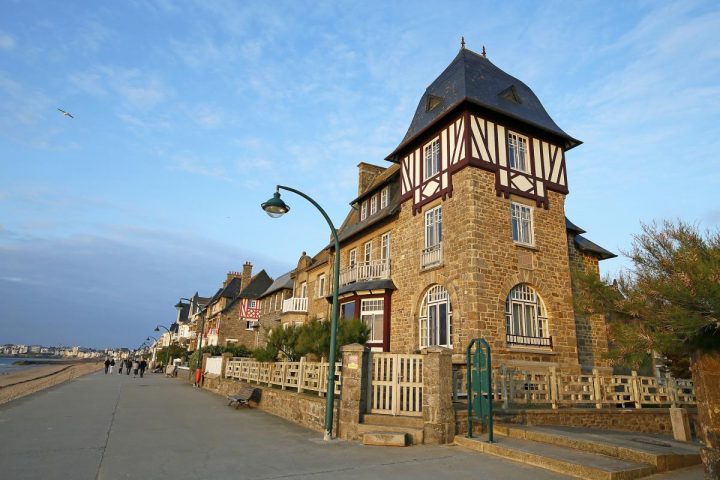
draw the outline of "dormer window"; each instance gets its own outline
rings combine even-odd
[[[385,208],[388,204],[389,191],[389,187],[385,186],[382,190],[380,196],[380,209]]]
[[[370,201],[370,215],[374,215],[377,212],[378,208],[378,200],[377,195],[373,195]]]
[[[508,160],[510,168],[519,171],[526,173],[529,173],[529,163],[527,160],[527,145],[528,141],[527,137],[522,136],[512,132],[508,132]]]
[[[429,112],[440,104],[442,100],[442,98],[434,95],[428,94],[426,102],[426,111]]]
[[[367,201],[363,201],[361,205],[360,220],[362,221],[366,219],[368,215],[368,208]]]
[[[440,149],[440,145],[439,138],[437,138],[424,146],[424,180],[432,177],[439,173],[441,164]]]

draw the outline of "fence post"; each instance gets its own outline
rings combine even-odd
[[[501,376],[502,390],[503,400],[502,409],[507,410],[509,407],[509,393],[508,384],[507,369],[506,365],[501,365]],[[468,392],[468,399],[470,399],[470,392]]]
[[[436,346],[432,346],[422,349],[422,378],[423,382],[422,403],[423,433],[425,443],[444,444],[453,442],[455,434],[455,413],[452,401],[452,349]]]
[[[638,376],[636,371],[633,370],[631,374],[632,376],[631,383],[631,387],[632,397],[636,408],[642,408],[642,402],[640,384],[640,380]]]
[[[558,391],[557,374],[557,370],[554,366],[550,368],[549,382],[550,390],[550,398],[553,409],[558,409]]]
[[[678,407],[678,398],[677,385],[674,378],[668,374],[666,378],[666,385],[671,403],[671,407],[674,408]]]
[[[231,352],[226,352],[222,354],[221,367],[220,377],[223,378],[227,378],[226,371],[228,361],[232,356]]]
[[[595,406],[598,410],[602,408],[603,392],[602,394],[601,380],[598,368],[593,368],[592,372],[593,376],[593,382],[592,380],[593,390],[593,398],[595,401]]]
[[[305,357],[301,357],[300,362],[299,369],[298,373],[297,388],[298,393],[302,393],[304,391],[303,387],[305,379],[304,377],[305,375]]]
[[[369,349],[357,343],[341,347],[342,366],[341,371],[341,391],[338,416],[338,436],[344,439],[353,440],[358,439],[360,435],[358,431],[361,419],[366,410],[366,392],[368,387],[366,369],[368,369]],[[335,368],[328,363],[328,368]]]
[[[284,360],[281,364],[282,371],[281,378],[281,389],[284,390],[286,389],[286,385],[287,373],[288,363]]]

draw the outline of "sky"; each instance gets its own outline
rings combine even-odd
[[[360,2],[133,0],[118,2],[0,0],[0,343],[137,347],[159,325],[175,321],[174,305],[180,297],[215,294],[229,270],[240,270],[246,261],[276,277],[293,268],[302,252],[317,253],[330,239],[326,223],[310,204],[289,194],[282,195],[293,210],[281,219],[270,219],[258,206],[272,195],[276,183],[292,186],[310,194],[339,225],[357,191],[357,163],[388,164],[384,159],[402,140],[423,91],[456,56],[463,35],[470,49],[480,52],[485,45],[491,62],[531,87],[559,127],[585,143],[567,153],[569,192],[565,212],[595,242],[616,253],[628,250],[642,222],[679,218],[709,230],[720,228],[720,167],[720,4],[716,1],[569,1],[565,2],[415,1]],[[603,262],[602,271],[610,275],[629,265],[623,257]]]

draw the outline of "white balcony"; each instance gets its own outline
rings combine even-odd
[[[421,268],[428,268],[442,264],[443,256],[443,247],[442,249],[443,242],[439,242],[439,243],[433,246],[427,248],[422,251],[421,258]]]
[[[295,312],[307,312],[308,308],[308,298],[293,297],[287,299],[283,301],[282,313]]]
[[[390,264],[389,260],[378,260],[380,261],[375,261],[359,263],[342,271],[341,270],[339,282],[342,286],[353,282],[386,279],[390,279]]]

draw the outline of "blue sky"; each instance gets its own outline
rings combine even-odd
[[[150,1],[107,2],[0,0],[0,342],[137,347],[158,323],[172,323],[178,296],[212,295],[229,270],[238,270],[246,260],[275,277],[293,267],[303,249],[313,254],[328,241],[327,227],[311,206],[287,195],[293,214],[272,221],[258,207],[280,182],[311,194],[339,224],[356,192],[356,165],[362,161],[379,164],[402,140],[422,92],[456,55],[462,34],[473,51],[486,46],[491,62],[530,85],[558,125],[586,143],[568,153],[567,215],[600,245],[617,252],[628,249],[641,221],[679,217],[708,229],[720,226],[718,149],[720,136],[720,7],[717,2],[484,2],[358,2]],[[604,272],[613,273],[627,264],[623,258],[604,262]],[[74,119],[63,118],[57,107],[73,113]]]

